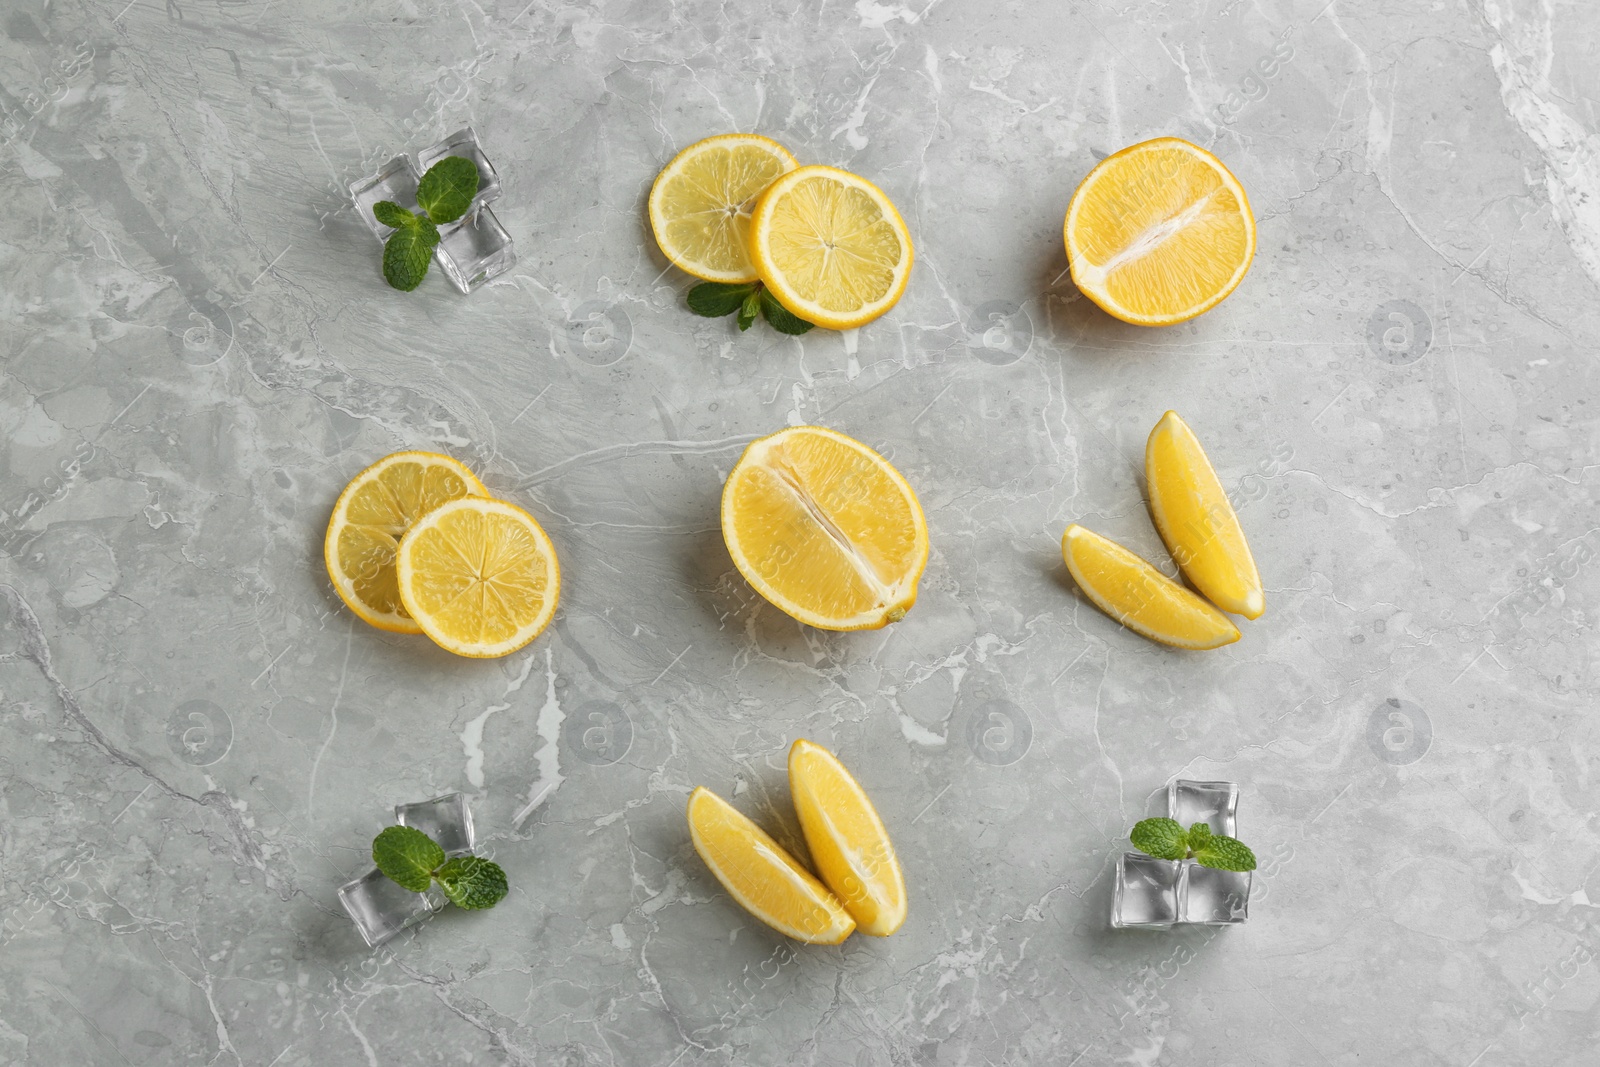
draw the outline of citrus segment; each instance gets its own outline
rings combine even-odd
[[[1230,619],[1200,597],[1166,577],[1140,557],[1118,544],[1075,524],[1068,527],[1061,543],[1065,563],[1078,585],[1096,606],[1121,624],[1157,642],[1186,649],[1209,649],[1237,641],[1241,635]]]
[[[465,497],[442,505],[418,520],[401,540],[396,558],[397,585],[406,610],[435,643],[459,655],[482,658],[507,655],[526,645],[545,628],[556,610],[561,579],[554,547],[538,523],[522,509],[503,501]]]
[[[1198,439],[1176,412],[1167,411],[1147,439],[1146,470],[1151,517],[1176,562],[1197,590],[1222,610],[1254,619],[1264,612],[1264,595],[1257,569],[1236,514]]]
[[[782,146],[766,137],[750,134],[729,134],[704,139],[683,149],[663,168],[652,187],[648,204],[649,218],[656,241],[667,258],[686,272],[706,280],[727,283],[753,282],[759,277],[748,256],[748,226],[755,199],[779,176],[796,168],[797,160]]]
[[[750,257],[763,282],[785,308],[805,320],[831,329],[847,329],[865,324],[889,310],[904,293],[914,256],[909,231],[889,198],[872,183],[840,169],[807,165],[778,178],[757,200],[750,224]]]
[[[788,767],[791,795],[812,859],[823,881],[833,890],[865,935],[889,936],[903,924],[907,911],[906,889],[900,865],[884,825],[861,786],[830,751],[801,738],[791,746]]]
[[[839,944],[855,929],[855,922],[833,893],[754,823],[720,797],[699,786],[690,795],[687,814],[693,845],[714,875],[740,905],[757,918],[787,936],[814,944]]]
[[[922,511],[911,486],[882,456],[857,440],[825,428],[802,425],[753,441],[727,478],[722,499],[722,532],[732,559],[749,583],[774,605],[804,623],[833,631],[878,628],[901,618],[916,600],[917,584],[928,558],[928,535]]]
[[[1256,244],[1255,225],[1244,189],[1215,155],[1180,138],[1164,137],[1134,145],[1100,161],[1077,188],[1071,200],[1064,224],[1064,238],[1072,276],[1079,289],[1113,317],[1138,325],[1170,325],[1191,319],[1216,305],[1237,287],[1250,265]]]
[[[418,517],[443,503],[470,495],[489,496],[488,491],[466,466],[446,455],[417,451],[390,454],[357,474],[343,491],[334,506],[325,537],[324,553],[327,570],[338,595],[359,617],[378,628],[401,633],[421,633],[420,628],[403,606],[396,581],[395,556],[400,539]]]

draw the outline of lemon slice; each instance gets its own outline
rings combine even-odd
[[[749,583],[771,603],[803,623],[829,630],[876,629],[903,617],[917,597],[917,584],[929,556],[927,529],[917,497],[905,480],[878,452],[847,436],[818,426],[793,427],[753,442],[729,474],[723,491],[721,519],[723,536],[733,561]]]
[[[400,539],[419,516],[443,503],[470,495],[489,496],[488,491],[466,466],[446,455],[417,451],[390,454],[357,474],[342,492],[334,506],[325,537],[324,554],[327,571],[340,598],[363,620],[383,630],[416,634],[422,630],[402,605],[396,579],[395,554]]]
[[[663,253],[678,267],[697,277],[714,282],[741,283],[756,281],[758,276],[747,254],[747,230],[755,198],[781,175],[798,167],[797,161],[781,144],[755,134],[729,134],[704,139],[680,151],[659,174],[649,195],[648,210],[653,233]]]
[[[481,658],[504,656],[523,647],[544,629],[554,614],[560,590],[559,568],[553,545],[537,522],[523,510],[503,501],[468,497],[443,504],[416,521],[401,540],[396,556],[397,585],[406,611],[435,643],[458,655]]]
[[[788,768],[792,799],[814,863],[824,882],[833,890],[865,935],[887,936],[898,930],[906,918],[907,902],[903,873],[886,829],[862,787],[830,751],[801,738],[790,749]]]
[[[1157,642],[1186,649],[1210,649],[1237,641],[1241,635],[1235,625],[1210,603],[1163,575],[1143,559],[1117,543],[1075,524],[1068,526],[1062,541],[1063,559],[1076,582],[1095,605],[1123,625]]]
[[[860,326],[884,314],[898,301],[906,288],[914,256],[909,231],[889,198],[871,182],[842,170],[824,166],[805,166],[785,174],[760,194],[750,223],[750,257],[764,284],[788,311],[816,325],[839,330]]]
[[[1065,218],[1064,237],[1073,279],[1083,293],[1114,317],[1133,324],[1159,326],[1187,321],[1216,305],[1237,287],[1250,266],[1256,243],[1255,224],[1244,189],[1215,155],[1183,139],[1167,137],[1136,144],[1108,157],[1095,166],[1074,192]]]
[[[698,786],[690,795],[687,814],[694,847],[715,876],[740,905],[757,918],[783,934],[808,943],[833,945],[844,941],[855,928],[855,921],[832,892],[754,823],[713,792]]]
[[[1264,612],[1264,595],[1256,566],[1237,517],[1198,439],[1175,411],[1167,411],[1148,437],[1145,460],[1151,517],[1178,566],[1199,592],[1223,610],[1254,620]]]

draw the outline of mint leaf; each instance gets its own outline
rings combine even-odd
[[[1234,838],[1220,835],[1212,835],[1195,848],[1196,863],[1211,868],[1239,872],[1251,871],[1256,868],[1257,862],[1252,850]]]
[[[799,318],[785,308],[764,288],[761,292],[761,310],[768,323],[780,332],[789,335],[801,335],[811,330],[814,324]]]
[[[373,205],[373,213],[380,223],[398,229],[416,224],[416,217],[409,211],[390,201],[381,201]]]
[[[418,287],[426,275],[433,252],[440,239],[436,226],[426,218],[412,216],[413,222],[396,230],[386,241],[383,258],[383,273],[389,285],[403,291],[411,291]]]
[[[480,178],[477,166],[472,160],[457,156],[450,156],[439,161],[429,168],[420,181],[417,191],[418,203],[436,225],[451,222],[465,214],[477,192]]]
[[[1135,848],[1157,858],[1172,860],[1182,860],[1187,856],[1188,848],[1186,835],[1180,824],[1169,818],[1148,818],[1137,823],[1129,835]]]
[[[1195,822],[1187,832],[1187,840],[1188,848],[1192,851],[1198,851],[1213,835],[1208,823],[1204,822]]]
[[[739,308],[737,321],[741,331],[748,330],[755,320],[760,310],[763,290],[758,288],[749,293]]]
[[[424,833],[411,827],[396,825],[382,830],[373,841],[372,850],[373,861],[382,873],[405,889],[419,893],[429,889],[434,871],[446,861],[442,848]]]
[[[706,282],[692,287],[687,296],[687,302],[690,309],[697,314],[706,317],[721,317],[739,310],[749,295],[760,288],[759,282],[733,284]]]
[[[436,876],[444,893],[454,904],[464,909],[484,909],[492,907],[508,894],[508,883],[503,869],[493,862],[474,856],[462,856],[450,860],[437,870]]]

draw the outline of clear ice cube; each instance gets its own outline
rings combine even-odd
[[[512,239],[488,206],[484,205],[455,222],[439,227],[441,239],[435,253],[435,259],[455,287],[463,294],[510,269],[517,260]]]
[[[1248,917],[1248,903],[1254,872],[1235,872],[1214,869],[1186,862],[1178,893],[1179,922],[1215,925],[1243,923]]]
[[[1196,822],[1207,822],[1213,834],[1236,837],[1236,815],[1238,800],[1238,786],[1233,782],[1176,780],[1168,788],[1168,815],[1186,829]]]
[[[373,206],[380,201],[392,201],[404,209],[413,211],[417,209],[416,192],[420,177],[408,155],[394,156],[378,173],[350,183],[348,187],[358,215],[380,241],[385,241],[395,229],[380,222],[373,213]]]
[[[440,160],[452,156],[459,156],[472,160],[479,169],[479,188],[473,202],[473,208],[498,198],[500,191],[500,182],[496,171],[483,152],[474,129],[468,126],[448,135],[440,142],[417,153],[418,167],[423,174]]]
[[[475,834],[471,815],[466,796],[458,791],[426,801],[394,806],[395,817],[398,823],[421,831],[431,837],[450,857],[472,853],[475,843]]]
[[[1178,883],[1182,866],[1179,862],[1159,859],[1140,853],[1124,853],[1118,857],[1111,922],[1114,927],[1162,927],[1172,925],[1178,918]]]
[[[389,940],[406,928],[429,917],[443,907],[446,901],[437,887],[421,894],[409,892],[374,867],[368,873],[345,884],[338,891],[338,897],[369,947],[375,948]]]

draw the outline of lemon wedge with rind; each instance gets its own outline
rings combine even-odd
[[[1237,641],[1241,633],[1229,618],[1196,594],[1169,579],[1136,554],[1108,539],[1073,523],[1067,528],[1062,541],[1063,558],[1075,581],[1094,604],[1125,627],[1162,644],[1187,649],[1211,649]]]
[[[405,609],[434,642],[457,655],[478,658],[502,657],[524,647],[549,624],[559,600],[560,572],[554,547],[536,520],[522,509],[503,501],[470,497],[445,503],[416,521],[401,541],[396,556],[397,583]]]
[[[681,269],[704,280],[726,283],[748,283],[759,277],[748,256],[748,227],[755,199],[778,177],[799,165],[786,148],[771,139],[755,134],[727,134],[701,140],[680,151],[657,176],[649,195],[648,210],[652,231],[664,255]]]
[[[878,814],[859,783],[830,751],[805,739],[797,739],[790,749],[788,768],[791,796],[814,864],[819,874],[857,923],[860,933],[886,937],[900,928],[907,915],[907,897],[903,874],[892,843]]]
[[[869,446],[840,433],[819,426],[792,427],[753,442],[727,477],[722,499],[721,526],[731,558],[752,587],[770,602],[803,623],[832,631],[878,628],[903,617],[916,600],[918,582],[928,560],[929,548],[926,522],[914,491],[897,470]]]
[[[911,236],[893,203],[876,185],[852,173],[826,166],[805,166],[775,180],[756,202],[749,229],[750,257],[764,284],[787,310],[806,321],[839,331],[861,326],[889,311],[905,292],[914,258]]]
[[[1264,595],[1256,565],[1236,514],[1204,450],[1188,425],[1173,411],[1167,411],[1147,439],[1145,463],[1150,512],[1158,530],[1177,564],[1199,592],[1221,609],[1253,620],[1264,612]]]
[[[1104,159],[1092,169],[1073,194],[1064,223],[1064,239],[1073,280],[1084,294],[1114,317],[1136,325],[1163,326],[1182,322],[1208,311],[1237,288],[1249,268],[1256,246],[1255,224],[1244,188],[1215,155],[1183,139],[1163,137],[1131,146]]]
[[[395,557],[399,541],[417,518],[443,503],[470,495],[488,497],[488,491],[468,468],[448,455],[419,451],[404,451],[387,456],[358,473],[342,492],[334,506],[325,537],[324,556],[327,570],[338,596],[364,621],[386,631],[417,634],[422,629],[403,607],[396,578]]]
[[[687,815],[694,848],[729,894],[752,915],[786,936],[808,943],[829,945],[840,944],[855,928],[855,921],[835,895],[758,826],[716,794],[700,786],[690,794]]]

